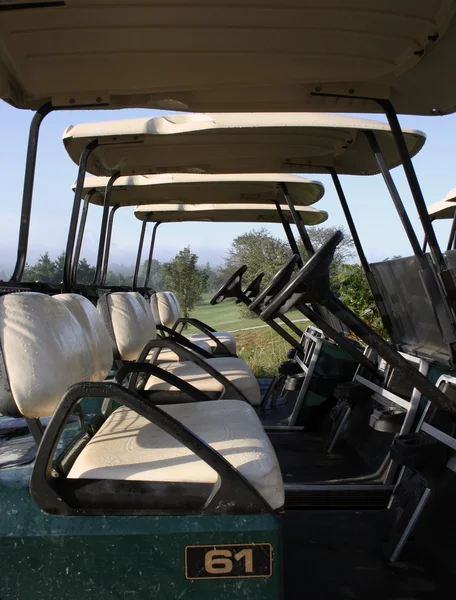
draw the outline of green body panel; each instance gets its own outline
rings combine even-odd
[[[352,380],[358,364],[355,360],[342,349],[322,339],[322,344],[320,352],[297,419],[296,425],[303,425],[308,426],[312,424],[314,418],[317,418],[320,406],[329,398],[333,397],[334,388],[340,383],[346,382]]]
[[[280,518],[275,515],[223,516],[186,517],[182,516],[90,517],[56,517],[44,514],[31,499],[28,487],[32,465],[0,470],[0,600],[87,600],[94,597],[98,600],[204,599],[217,600],[236,598],[271,600],[281,598],[281,533]],[[273,572],[271,578],[226,579],[189,581],[185,579],[184,550],[187,545],[257,543],[271,543],[273,547]]]

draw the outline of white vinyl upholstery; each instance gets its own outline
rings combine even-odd
[[[156,364],[160,364],[166,362],[176,362],[180,360],[179,356],[172,350],[168,348],[165,348],[161,350],[157,360],[156,359]],[[197,347],[202,349],[212,355],[212,349],[208,344],[203,341],[196,341],[192,343],[194,343]],[[148,360],[152,357],[152,351],[148,358]]]
[[[166,291],[164,292],[157,292],[153,294],[150,300],[151,308],[156,322],[166,326],[172,328],[176,322],[182,315],[180,305],[177,296],[172,292]],[[224,344],[230,353],[236,355],[236,343],[234,337],[230,332],[218,331],[212,334]],[[213,353],[217,346],[216,342],[204,333],[184,334],[188,339],[195,343],[202,342],[209,344]]]
[[[253,373],[242,359],[228,357],[207,359],[210,365],[221,373],[239,389],[253,406],[258,406],[261,402],[261,393],[259,385]],[[223,385],[194,363],[189,362],[161,363],[161,368],[181,378],[212,397],[219,397],[223,390]],[[166,401],[175,402],[177,388],[152,375],[146,383],[145,389],[151,391],[170,392],[169,396],[165,394],[160,394],[161,401]],[[178,400],[189,400],[185,394],[181,399],[181,393]]]
[[[98,302],[97,308],[113,338],[113,345],[116,356],[123,360],[130,361],[136,360],[147,342],[157,338],[155,323],[149,303],[137,292],[115,292],[101,297]]]
[[[236,354],[236,341],[232,333],[224,331],[213,332],[214,337],[216,337],[219,341],[223,343],[229,352],[234,355]],[[204,333],[193,333],[184,335],[192,342],[197,343],[203,341],[209,345],[213,353],[216,351],[217,345],[215,341]]]
[[[150,422],[127,408],[121,407],[114,412],[78,457],[69,474],[69,478],[88,478],[192,483],[216,483],[217,473],[182,444]],[[244,402],[232,400],[166,406],[162,408],[187,427],[221,454],[248,480],[274,509],[280,509],[284,503],[284,488],[279,465],[273,448],[254,410]]]
[[[97,306],[98,310],[111,334],[113,347],[115,356],[127,361],[136,360],[146,343],[157,338],[157,334],[154,317],[149,303],[137,292],[116,292],[100,298]],[[157,363],[178,361],[179,357],[170,349],[162,349]],[[208,352],[212,353],[210,345],[203,340],[195,340],[195,344]]]
[[[75,383],[83,381],[103,381],[112,367],[112,350],[108,333],[94,306],[86,298],[73,294],[64,294],[51,297],[43,294],[28,292],[19,292],[0,297],[0,344],[12,398],[19,412],[27,418],[37,418],[51,415],[68,388]]]
[[[161,324],[167,327],[172,328],[176,322],[181,316],[181,309],[177,298],[175,294],[166,290],[165,292],[157,292],[151,296],[150,302],[152,311],[156,322]]]

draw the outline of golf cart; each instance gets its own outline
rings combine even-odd
[[[33,298],[23,291],[3,294],[2,304],[21,298],[23,304],[7,314],[46,325],[32,341],[19,338],[15,349],[0,338],[12,396],[33,427],[44,412],[48,416],[65,394],[45,433],[32,479],[30,466],[10,466],[0,471],[2,559],[1,593],[8,598],[108,597],[209,597],[280,598],[283,586],[288,599],[307,594],[315,597],[439,598],[452,592],[454,569],[452,494],[454,487],[453,459],[438,449],[444,438],[449,453],[454,452],[453,400],[449,377],[431,400],[430,410],[442,411],[448,423],[425,422],[426,445],[413,465],[413,453],[409,449],[406,468],[421,469],[424,455],[432,457],[437,473],[419,510],[403,510],[402,532],[413,529],[414,539],[404,549],[396,565],[381,560],[381,541],[392,531],[388,519],[394,510],[379,509],[263,511],[256,495],[243,504],[238,499],[251,488],[200,441],[206,437],[195,423],[188,427],[200,436],[198,443],[171,418],[113,384],[98,383],[109,370],[108,341],[91,311],[93,329],[85,332],[67,302],[43,295],[33,295],[42,308],[25,304]],[[394,112],[433,115],[455,111],[454,70],[456,39],[455,3],[442,0],[419,3],[397,0],[380,7],[376,1],[334,6],[334,2],[255,3],[235,6],[216,1],[213,5],[137,3],[93,1],[89,7],[73,0],[25,3],[13,0],[1,6],[0,97],[20,108],[36,109],[28,151],[17,265],[8,292],[18,289],[26,256],[38,130],[43,117],[52,109],[150,107],[201,110],[253,110],[386,111],[406,170],[431,252],[431,271],[409,260],[418,278],[435,270],[440,294],[451,303],[452,277],[428,221],[423,219],[426,207]],[[192,514],[175,507],[166,514],[144,514],[126,502],[132,499],[123,485],[111,493],[131,514],[100,513],[56,516],[50,509],[57,485],[60,500],[68,488],[51,465],[53,452],[48,443],[59,436],[58,424],[81,395],[114,395],[123,403],[129,403],[207,459],[220,472],[224,496],[237,503],[238,514]],[[235,421],[225,413],[227,405],[218,400],[216,413],[227,429],[247,421],[251,424],[243,439],[254,441],[253,469],[272,457],[250,412],[246,410]],[[202,415],[194,402],[195,419],[216,431],[207,403]],[[38,380],[25,382],[42,396],[23,396],[16,387],[31,373]],[[178,463],[190,472],[188,456],[163,456],[163,467]],[[149,486],[130,483],[149,507],[153,505]],[[188,488],[179,480],[173,490],[174,499],[185,498]],[[73,490],[73,500],[96,483],[88,479]],[[142,442],[153,437],[163,443],[155,429],[147,434],[137,420]],[[117,432],[107,432],[112,439],[127,435],[125,424],[120,423]],[[33,355],[50,358],[46,363],[30,365]],[[86,367],[63,377],[79,360]],[[89,423],[84,434],[92,438],[96,424]],[[61,385],[50,390],[44,383],[56,380]],[[52,306],[52,318],[45,319],[45,306]],[[164,486],[156,485],[157,496],[164,492]],[[279,527],[285,527],[282,547]],[[394,458],[405,463],[404,452]],[[82,352],[97,347],[89,357]],[[429,434],[441,431],[440,440]],[[42,405],[43,396],[54,400]],[[100,340],[88,337],[98,331]],[[440,336],[440,326],[430,333]]]

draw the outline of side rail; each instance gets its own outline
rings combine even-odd
[[[248,481],[223,456],[168,413],[115,382],[97,383],[81,383],[73,385],[63,397],[47,426],[37,454],[30,486],[32,497],[41,509],[53,515],[176,515],[257,514],[274,512],[267,502]],[[200,503],[195,500],[200,497],[191,493],[186,495],[186,502],[182,502],[182,492],[180,483],[170,483],[163,486],[163,482],[101,479],[70,479],[63,470],[57,468],[56,455],[58,445],[68,419],[81,399],[86,397],[108,399],[130,409],[168,434],[187,448],[218,473],[217,483],[208,486],[205,500]],[[80,453],[84,447],[81,443],[76,451]]]

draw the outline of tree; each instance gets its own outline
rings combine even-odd
[[[380,315],[363,269],[360,264],[346,264],[340,267],[340,272],[338,276],[338,288],[340,299],[372,327],[378,333],[386,338],[388,337],[383,325]]]
[[[225,274],[219,266],[215,268],[211,266],[209,262],[207,262],[204,268],[208,276],[207,287],[207,291],[214,293],[219,289],[226,279]]]
[[[54,262],[50,259],[48,251],[40,256],[36,264],[33,266],[26,265],[23,277],[24,281],[37,281],[45,283],[54,282],[57,275]]]
[[[92,284],[95,273],[95,267],[91,266],[85,258],[84,258],[79,261],[77,271],[77,279],[78,283],[87,284]]]
[[[65,253],[63,250],[57,257],[55,261],[53,261],[55,271],[54,276],[53,282],[58,283],[62,281],[63,280],[63,276],[65,259]]]
[[[292,253],[287,242],[275,237],[268,232],[266,228],[262,228],[258,230],[252,230],[235,238],[232,243],[232,246],[222,268],[225,279],[241,266],[245,264],[249,267],[246,274],[248,281],[253,280],[260,272],[265,271],[265,281],[269,281],[290,257]]]
[[[177,295],[181,308],[184,317],[188,317],[191,311],[200,298],[202,294],[206,289],[208,276],[205,270],[197,268],[198,256],[190,251],[190,246],[182,250],[170,261],[163,264],[163,269],[165,276],[167,286]]]
[[[165,289],[166,285],[165,278],[165,274],[163,268],[163,263],[155,259],[152,259],[152,262],[149,280],[148,283],[148,287],[156,291],[161,291]],[[141,288],[144,284],[148,264],[148,260],[145,260],[142,265],[140,269],[139,275],[138,284]]]

